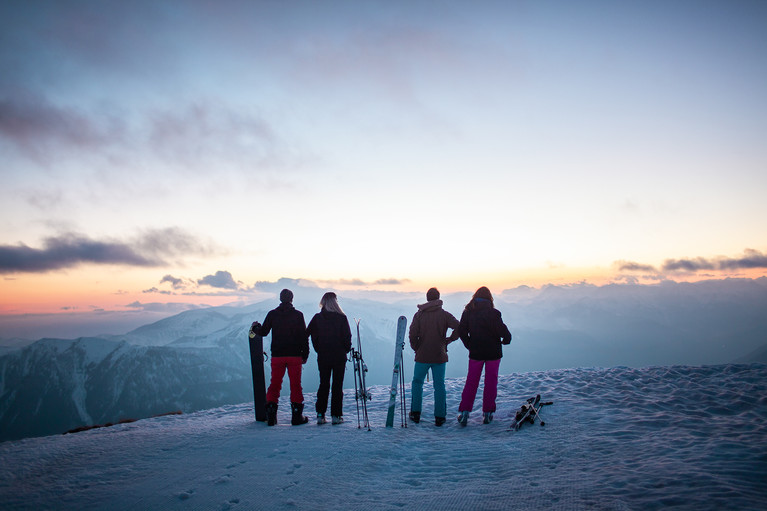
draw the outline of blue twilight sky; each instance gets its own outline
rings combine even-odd
[[[157,302],[195,302],[256,295],[281,278],[303,279],[325,288],[420,291],[435,284],[446,290],[472,290],[484,283],[496,290],[527,284],[764,275],[767,262],[767,1],[393,1],[5,1],[0,6],[0,313],[13,314],[34,311],[111,309]]]

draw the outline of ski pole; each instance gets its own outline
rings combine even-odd
[[[541,427],[545,426],[545,422],[540,418],[539,411],[543,406],[553,404],[553,402],[546,402],[544,403],[540,403],[540,404],[537,410],[533,406],[534,415],[539,419]]]

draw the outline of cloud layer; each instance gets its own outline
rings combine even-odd
[[[209,256],[217,252],[216,248],[183,230],[174,228],[147,231],[132,240],[124,241],[112,239],[94,239],[82,234],[68,233],[45,238],[41,248],[34,248],[23,244],[0,246],[0,274],[23,273],[39,273],[75,267],[84,264],[114,265],[144,267],[156,267],[165,265],[190,255]]]
[[[666,259],[660,267],[628,261],[620,261],[615,264],[619,272],[636,272],[653,274],[657,276],[662,275],[693,273],[704,271],[732,271],[767,268],[767,255],[755,249],[746,249],[741,257],[728,257],[706,258],[702,257],[673,259]]]

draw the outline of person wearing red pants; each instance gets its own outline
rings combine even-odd
[[[502,345],[509,345],[512,337],[508,328],[503,322],[500,311],[494,308],[492,295],[489,289],[483,286],[476,291],[471,300],[466,306],[461,317],[459,330],[462,342],[469,351],[469,367],[460,405],[458,420],[461,425],[465,426],[473,406],[483,369],[485,373],[483,397],[484,424],[491,423],[496,408],[497,386],[499,367],[502,356]]]
[[[277,414],[278,402],[285,373],[287,371],[290,383],[290,396],[292,416],[291,425],[298,425],[308,423],[308,418],[303,415],[304,401],[301,382],[302,366],[307,361],[309,354],[309,345],[305,322],[303,314],[292,306],[293,294],[289,289],[283,289],[280,294],[280,305],[268,313],[262,326],[257,323],[254,327],[259,335],[265,336],[272,332],[271,347],[271,380],[266,394],[267,406],[267,425],[272,426],[277,423]]]

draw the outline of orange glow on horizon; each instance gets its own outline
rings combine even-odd
[[[155,272],[143,279],[131,272],[80,271],[68,273],[9,276],[0,281],[0,315],[40,314],[90,312],[101,310],[116,311],[128,311],[137,309],[130,304],[171,303],[217,306],[238,301],[250,301],[251,296],[247,291],[233,292],[211,290],[207,293],[191,294],[151,291],[157,280]],[[600,286],[615,282],[632,282],[651,285],[663,280],[657,275],[624,274],[620,275],[598,268],[560,268],[496,272],[479,272],[457,276],[432,275],[395,285],[379,285],[359,286],[349,285],[327,286],[340,291],[382,291],[422,293],[434,285],[443,293],[472,292],[481,286],[488,286],[494,294],[521,286],[539,288],[548,285],[571,285],[583,283]],[[715,272],[664,276],[669,280],[680,282],[692,282],[711,279],[740,278],[756,279],[767,276],[767,269],[757,268],[733,272]]]

